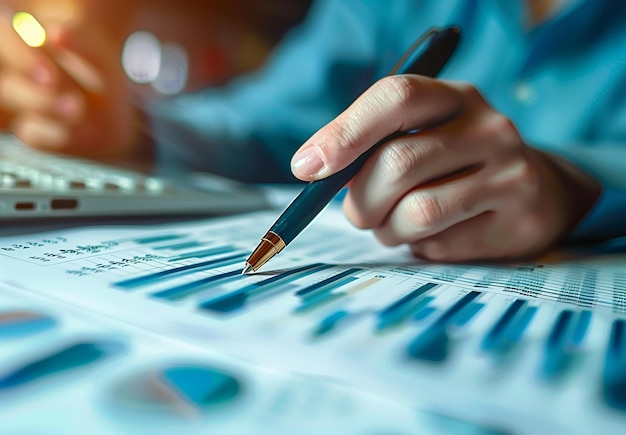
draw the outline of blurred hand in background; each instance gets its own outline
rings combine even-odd
[[[174,4],[165,1],[103,2],[95,0],[0,0],[0,101],[0,129],[10,131],[28,145],[43,150],[68,153],[97,158],[126,158],[140,155],[144,150],[139,148],[137,122],[133,100],[138,94],[144,97],[161,96],[226,84],[232,78],[259,68],[283,35],[305,15],[309,1],[290,2],[286,6],[279,0],[252,2],[247,0],[206,2],[187,0]],[[41,47],[31,47],[15,32],[15,13],[25,11],[45,28],[46,38]]]

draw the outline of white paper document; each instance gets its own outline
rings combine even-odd
[[[232,433],[292,433],[314,420],[318,426],[311,433],[371,434],[461,433],[460,424],[470,433],[511,434],[560,433],[615,433],[626,427],[626,255],[583,258],[556,254],[538,263],[445,265],[418,262],[405,248],[383,248],[369,232],[353,229],[337,209],[324,211],[292,244],[254,275],[240,275],[245,260],[276,216],[274,212],[258,212],[235,217],[149,226],[88,227],[0,238],[0,345],[5,347],[0,365],[0,409],[4,422],[19,427],[41,411],[60,426],[71,408],[100,423],[101,433],[170,433],[186,421],[188,434],[210,428]]]

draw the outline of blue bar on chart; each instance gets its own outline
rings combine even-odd
[[[426,305],[430,301],[424,299],[420,300],[421,297],[429,291],[437,287],[437,283],[426,283],[379,311],[376,328],[379,332],[392,327],[398,326],[414,313]]]
[[[307,312],[348,295],[346,292],[341,292],[333,293],[333,291],[359,279],[353,275],[361,271],[359,268],[352,268],[334,275],[319,282],[299,290],[294,295],[301,297],[302,301],[300,305],[294,309],[294,313],[299,314]]]
[[[186,241],[172,244],[156,246],[152,247],[152,249],[157,250],[170,250],[177,251],[200,247],[204,245],[204,243],[195,240]]]
[[[18,338],[43,332],[56,326],[57,322],[55,319],[41,312],[29,310],[12,310],[8,311],[0,312],[0,339],[9,339]]]
[[[114,287],[129,290],[156,283],[161,282],[181,276],[191,274],[199,271],[221,267],[230,265],[245,259],[246,254],[237,254],[193,264],[175,267],[170,269],[162,270],[145,275],[120,281],[113,284]]]
[[[427,305],[426,304],[433,300],[430,298],[426,297],[425,303],[423,307],[417,309],[413,317],[414,322],[419,322],[424,321],[431,317],[435,313],[437,312],[437,308]]]
[[[467,305],[457,314],[452,323],[453,326],[460,328],[464,327],[472,319],[484,308],[485,304],[477,303],[471,303]]]
[[[474,301],[474,299],[478,298],[482,293],[477,291],[472,291],[466,294],[439,317],[433,325],[435,327],[446,327],[454,322],[458,314]]]
[[[289,270],[267,279],[251,284],[227,294],[215,297],[199,304],[198,308],[202,310],[220,314],[232,313],[240,310],[247,306],[249,300],[252,296],[272,290],[278,287],[292,282],[307,274],[323,270],[333,266],[320,263],[317,264],[307,265]]]
[[[322,293],[306,299],[298,306],[293,311],[294,314],[302,314],[310,312],[316,309],[338,300],[348,295],[346,292],[340,292],[334,293],[328,292],[330,293]],[[357,279],[353,277],[347,277],[342,280],[337,282],[337,286],[346,285]]]
[[[414,359],[422,360],[439,363],[444,361],[447,357],[449,352],[449,328],[455,321],[458,314],[468,305],[481,295],[481,292],[475,291],[471,291],[463,296],[438,318],[424,331],[411,341],[407,347],[407,352],[408,356]]]
[[[318,289],[314,292],[305,292],[307,296],[303,297],[302,304],[294,309],[294,314],[300,314],[311,311],[348,296],[351,296],[380,282],[384,278],[378,277],[372,277],[360,280],[355,276],[349,276],[353,273],[360,271],[362,269],[352,269],[340,275],[337,280],[322,288],[314,284]],[[345,287],[343,291],[334,292],[333,290],[341,287]],[[358,280],[360,281],[346,288],[347,285]]]
[[[320,337],[326,335],[331,332],[335,330],[344,320],[348,319],[352,315],[346,310],[339,310],[334,312],[322,319],[316,329],[314,330],[312,335],[315,337]]]
[[[522,299],[515,299],[507,308],[502,315],[484,337],[481,343],[481,348],[485,351],[502,351],[507,329],[513,320],[527,302]]]
[[[512,350],[514,345],[520,342],[526,329],[527,329],[538,310],[538,307],[534,306],[527,306],[521,313],[521,314],[514,319],[506,330],[503,336],[503,340],[501,342],[501,351]]]
[[[345,277],[352,275],[361,271],[362,270],[357,268],[353,268],[341,272],[332,276],[321,281],[306,287],[295,292],[294,295],[305,299],[309,297],[313,297],[320,293],[325,293],[333,290],[336,286],[331,286],[329,285],[335,283]]]
[[[560,379],[567,371],[572,361],[572,355],[571,350],[568,346],[570,338],[571,325],[574,318],[574,311],[567,309],[560,312],[546,341],[544,352],[544,359],[540,371],[540,375],[544,380],[553,381]]]
[[[612,324],[611,331],[606,352],[602,376],[602,389],[605,401],[610,407],[621,410],[626,410],[626,320],[622,319],[615,319]]]
[[[583,310],[578,313],[577,320],[572,333],[569,340],[568,347],[572,349],[579,349],[582,345],[591,322],[592,316],[592,311],[588,310]]]
[[[241,270],[237,269],[232,271],[227,272],[210,276],[177,286],[153,293],[151,296],[158,299],[163,299],[171,302],[183,300],[198,293],[205,291],[219,283],[221,285],[228,281],[244,279],[248,276],[241,274]]]
[[[169,262],[175,262],[187,260],[192,259],[196,259],[209,257],[222,254],[231,253],[235,253],[237,252],[236,248],[230,245],[223,246],[219,246],[185,253],[168,259]]]
[[[162,234],[164,235],[151,236],[139,238],[133,240],[135,243],[145,245],[172,241],[187,237],[187,235],[175,234]]]
[[[13,371],[0,378],[0,391],[27,385],[35,381],[52,375],[90,365],[103,359],[120,353],[125,350],[125,345],[119,341],[113,340],[95,340],[75,343],[53,352],[37,359],[30,361]]]

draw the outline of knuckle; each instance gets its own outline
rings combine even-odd
[[[422,93],[422,86],[419,81],[402,75],[395,76],[390,76],[380,80],[377,84],[384,98],[392,102],[397,107],[401,109],[407,109],[411,107]]]
[[[350,127],[348,122],[341,118],[337,118],[335,122],[330,123],[326,128],[327,140],[323,141],[322,147],[326,154],[329,150],[329,144],[333,144],[332,148],[336,148],[340,150],[350,150],[355,148],[359,145],[354,132]]]
[[[496,143],[501,147],[512,150],[518,150],[523,147],[523,143],[513,122],[507,117],[499,113],[493,112],[485,118],[483,125],[486,133]]]
[[[462,82],[457,82],[456,86],[460,93],[464,96],[467,101],[480,101],[484,100],[484,99],[481,93],[475,86],[468,82],[460,81]]]
[[[415,226],[422,228],[431,228],[439,224],[444,219],[444,209],[439,199],[423,191],[419,191],[413,193],[410,197],[407,206],[409,222]]]
[[[416,143],[410,144],[396,142],[392,142],[383,148],[380,154],[380,160],[387,175],[390,176],[391,182],[401,180],[423,161],[427,158],[428,150],[424,147]]]

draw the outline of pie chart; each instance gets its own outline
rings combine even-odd
[[[245,392],[244,382],[235,374],[225,369],[203,364],[176,364],[159,367],[152,367],[129,376],[117,382],[112,391],[112,398],[116,408],[140,415],[150,414],[168,417],[197,418],[207,413],[225,409],[238,402]]]
[[[54,327],[57,323],[55,319],[43,313],[32,310],[11,310],[9,311],[0,311],[0,339],[7,339],[23,337],[39,333]]]

